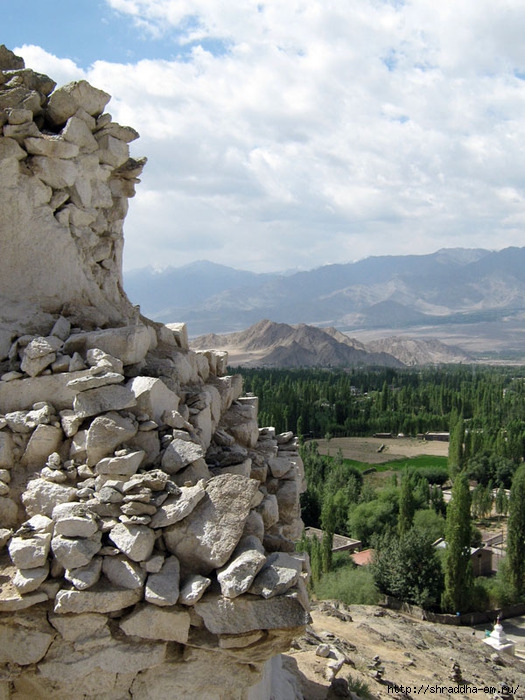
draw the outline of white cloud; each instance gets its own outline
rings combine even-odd
[[[497,247],[523,243],[521,230],[525,217],[525,128],[520,121],[525,107],[525,48],[519,28],[525,23],[525,5],[519,0],[441,0],[391,0],[350,0],[346,3],[317,0],[230,0],[106,0],[113,9],[127,16],[152,35],[186,47],[182,59],[144,60],[128,65],[97,61],[85,74],[89,81],[114,95],[109,109],[117,121],[137,127],[142,138],[132,146],[135,154],[150,158],[127,220],[126,266],[181,264],[203,258],[255,270],[308,267],[384,253],[430,252],[444,246]],[[82,75],[72,62],[54,57],[35,47],[24,47],[19,52],[53,78]]]

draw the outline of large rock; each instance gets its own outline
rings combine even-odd
[[[47,425],[43,424],[37,426],[31,435],[23,457],[23,462],[28,465],[34,468],[39,468],[43,466],[51,453],[58,451],[62,441],[63,435],[61,429],[52,425]]]
[[[238,634],[260,629],[272,629],[304,626],[310,622],[310,617],[295,595],[287,594],[268,600],[254,596],[246,595],[231,599],[212,593],[207,593],[202,599],[195,604],[195,610],[203,618],[206,628],[214,634]]]
[[[152,552],[155,541],[155,534],[148,526],[120,523],[114,526],[109,534],[110,539],[121,552],[125,554],[132,560],[136,562],[144,561],[149,558]]]
[[[153,528],[166,527],[182,520],[191,514],[196,506],[205,497],[205,485],[203,479],[195,485],[188,487],[181,487],[179,496],[171,496],[160,506],[155,514],[152,518],[150,525]]]
[[[21,616],[15,616],[10,620],[5,618],[0,624],[0,663],[24,666],[36,663],[44,657],[54,638],[54,631],[44,619],[28,618]]]
[[[171,641],[183,644],[187,644],[190,624],[190,616],[186,610],[180,608],[162,608],[146,605],[136,609],[120,623],[120,627],[126,635],[135,636],[147,639]]]
[[[175,474],[190,464],[196,461],[204,456],[204,450],[200,444],[185,439],[175,438],[167,447],[162,457],[162,467],[168,474]]]
[[[171,556],[165,560],[159,572],[150,574],[147,581],[145,591],[145,600],[149,603],[162,607],[173,606],[178,600],[180,591],[179,586],[180,565],[177,557]]]
[[[143,592],[139,589],[117,589],[111,586],[99,584],[94,588],[86,591],[70,590],[63,589],[58,592],[55,601],[54,611],[61,614],[70,613],[84,613],[88,612],[103,613],[107,613],[117,611],[133,605],[141,599]]]
[[[114,357],[119,358],[125,366],[139,363],[144,359],[151,345],[151,336],[146,326],[136,325],[77,334],[70,336],[64,346],[64,352],[71,354],[75,352],[84,353],[90,349],[99,349]]]
[[[103,561],[102,570],[105,575],[111,583],[117,587],[129,589],[135,589],[143,587],[146,577],[146,573],[140,566],[123,555],[116,556],[106,556]]]
[[[76,413],[83,418],[114,410],[121,410],[135,406],[135,398],[131,392],[126,387],[117,385],[110,385],[88,390],[76,395],[73,403],[73,407]]]
[[[250,587],[255,577],[266,562],[266,556],[261,541],[255,537],[249,536],[243,538],[234,551],[230,561],[227,565],[218,570],[217,576],[223,596],[230,598],[234,598],[246,592]]]
[[[81,108],[90,115],[95,116],[102,113],[105,106],[110,100],[110,95],[92,86],[85,80],[70,83],[55,90],[49,99],[46,114],[47,118],[53,123],[58,126],[63,124]]]
[[[194,509],[191,517],[166,528],[164,538],[167,549],[179,558],[183,571],[206,575],[216,568],[223,566],[229,559],[241,537],[253,498],[258,489],[258,482],[238,475],[222,475],[211,479],[206,486],[206,495]]]
[[[44,479],[39,478],[29,481],[26,489],[22,495],[22,501],[27,513],[30,517],[38,514],[42,514],[51,517],[54,507],[61,503],[71,502],[77,500],[77,489],[73,487],[47,481]]]
[[[86,448],[88,465],[92,466],[99,462],[99,460],[108,455],[112,454],[117,447],[134,437],[138,430],[138,425],[133,421],[120,415],[114,411],[111,411],[102,416],[97,416],[91,424],[87,432],[86,441]]]
[[[177,410],[179,405],[179,397],[165,385],[163,381],[159,379],[151,377],[140,376],[132,379],[127,385],[135,397],[136,401],[136,406],[131,410],[138,415],[141,414],[146,414],[160,426],[163,422],[162,417],[165,411],[171,412]]]

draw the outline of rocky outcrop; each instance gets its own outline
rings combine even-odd
[[[308,560],[293,550],[301,531],[299,495],[304,489],[304,475],[294,436],[257,426],[257,398],[243,396],[241,377],[227,375],[225,352],[190,351],[184,324],[161,326],[140,317],[121,291],[122,220],[142,163],[129,158],[128,143],[137,133],[115,124],[102,112],[110,96],[81,81],[55,90],[53,80],[24,68],[22,61],[2,47],[0,53],[0,210],[2,270],[0,293],[5,302],[0,333],[0,628],[0,697],[69,699],[178,698],[261,700],[271,695],[271,658],[285,650],[308,621]]]

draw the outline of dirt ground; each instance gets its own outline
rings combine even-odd
[[[423,455],[448,456],[448,442],[440,441],[427,441],[414,438],[399,438],[385,439],[369,437],[364,438],[358,437],[346,438],[332,438],[328,440],[317,440],[320,454],[334,456],[340,448],[344,458],[374,464],[382,464],[393,460]]]
[[[344,689],[333,686],[331,690],[327,663],[333,661],[336,649],[349,659],[342,666],[336,677],[344,680],[350,678],[350,687],[357,691],[361,687],[360,697],[367,697],[362,684],[366,684],[369,699],[393,697],[415,700],[417,696],[472,697],[474,686],[480,695],[493,696],[483,689],[492,686],[500,689],[503,683],[520,687],[514,694],[514,698],[525,698],[525,617],[503,621],[504,628],[510,639],[516,642],[516,652],[523,655],[522,659],[502,654],[495,656],[492,648],[483,643],[485,628],[456,627],[415,620],[399,613],[374,606],[344,606],[337,602],[339,610],[350,615],[350,621],[344,621],[332,616],[335,604],[323,600],[312,613],[313,622],[307,633],[285,657],[285,665],[298,679],[305,700],[319,700],[351,696],[335,693]],[[454,661],[460,664],[463,681],[469,685],[469,692],[432,692],[430,685],[451,686],[451,668]],[[384,670],[382,682],[372,678],[374,659],[377,655]],[[331,658],[324,658],[315,654],[320,643],[328,643],[332,649]],[[395,692],[393,684],[411,686],[410,692]]]

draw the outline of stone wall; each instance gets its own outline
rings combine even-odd
[[[271,697],[275,655],[285,650],[309,620],[307,587],[308,560],[293,550],[302,528],[298,496],[304,488],[304,475],[295,437],[257,426],[257,397],[243,395],[241,377],[226,375],[226,353],[189,350],[185,324],[160,325],[140,318],[121,290],[122,219],[142,163],[129,158],[127,142],[137,135],[102,113],[109,97],[82,81],[57,90],[50,79],[26,69],[20,59],[0,47],[0,220],[2,323],[0,330],[0,698],[106,699],[180,698],[258,700]]]

